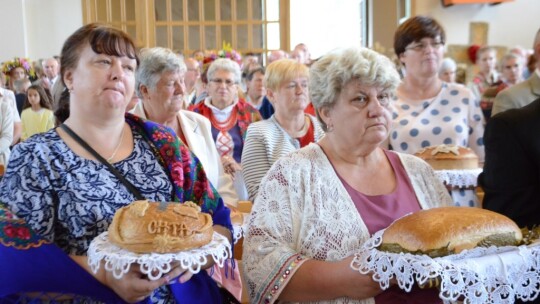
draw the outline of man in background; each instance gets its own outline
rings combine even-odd
[[[196,86],[198,81],[200,81],[201,70],[200,69],[200,63],[194,58],[186,58],[184,61],[187,68],[185,75],[186,94],[184,96],[184,102],[183,109],[187,109],[190,105],[195,103],[196,97]]]
[[[485,161],[483,172],[479,177],[478,182],[485,192],[483,203],[483,208],[488,209],[506,215],[517,223],[519,227],[527,227],[531,228],[536,225],[540,225],[540,175],[540,138],[536,132],[531,132],[540,130],[540,98],[519,109],[511,109],[494,116],[489,121],[486,126],[484,135],[485,153]]]

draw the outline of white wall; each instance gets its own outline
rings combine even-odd
[[[290,28],[290,44],[292,48],[299,43],[305,43],[309,48],[312,58],[316,58],[333,49],[338,47],[361,46],[360,11],[360,0],[321,0],[317,1],[311,0],[290,0],[290,13],[291,17]]]
[[[415,5],[415,13],[418,15],[425,15],[433,17],[441,23],[446,31],[448,44],[458,44],[469,45],[469,22],[489,22],[488,43],[491,45],[512,47],[518,45],[528,48],[532,48],[532,44],[536,33],[540,27],[540,1],[536,0],[517,0],[492,6],[487,4],[478,4],[456,5],[446,8],[442,6],[441,1],[436,1],[416,0]]]
[[[0,48],[0,62],[10,60],[14,57],[19,56],[23,56],[27,54],[27,46],[25,41],[26,35],[25,36],[24,8],[24,1],[4,0],[0,0],[0,37],[1,41]]]
[[[28,57],[33,59],[49,57],[53,55],[59,55],[63,44],[67,37],[83,25],[81,1],[67,0],[25,0],[26,4],[26,11],[28,46]]]
[[[0,62],[11,59],[16,56],[27,57],[33,60],[59,54],[63,43],[67,37],[77,29],[82,26],[82,7],[81,1],[67,0],[0,0],[0,37],[2,37],[2,43],[0,47]]]

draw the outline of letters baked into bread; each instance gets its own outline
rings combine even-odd
[[[416,254],[426,254],[433,257],[443,256],[456,253],[479,246],[487,247],[492,245],[499,246],[517,245],[522,239],[522,234],[520,229],[512,220],[505,216],[495,212],[483,209],[471,207],[440,207],[416,212],[400,218],[390,225],[384,232],[380,250],[394,252],[406,252]]]
[[[170,253],[197,248],[209,243],[212,239],[213,231],[211,215],[200,212],[200,207],[192,202],[178,203],[163,203],[143,201],[135,201],[129,205],[117,210],[108,231],[110,241],[120,247],[133,252],[142,253]]]

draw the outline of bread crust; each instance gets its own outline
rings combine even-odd
[[[476,169],[479,167],[478,162],[478,157],[472,149],[466,147],[450,145],[441,145],[437,146],[430,146],[423,149],[414,154],[414,155],[423,159],[435,169],[433,170],[455,170]]]
[[[427,252],[443,248],[447,248],[449,252],[458,253],[466,249],[471,249],[487,238],[493,235],[509,233],[513,235],[516,243],[522,240],[522,234],[520,229],[512,220],[505,216],[488,210],[472,207],[440,207],[416,212],[398,219],[385,230],[382,241],[383,244],[397,244],[409,252]]]
[[[170,253],[197,248],[209,243],[213,237],[212,219],[210,215],[200,212],[200,207],[191,202],[179,203],[163,203],[143,201],[136,201],[129,205],[119,209],[115,214],[112,222],[108,229],[110,241],[120,247],[136,253]]]

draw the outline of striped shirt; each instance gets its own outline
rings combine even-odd
[[[261,180],[276,160],[285,155],[301,148],[299,140],[290,136],[279,124],[273,115],[267,120],[252,123],[248,128],[242,155],[242,161],[243,175],[250,200],[253,201],[257,194]],[[314,128],[314,138],[316,142],[322,138],[324,133],[319,123],[315,117],[308,115]]]

